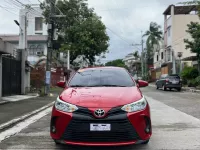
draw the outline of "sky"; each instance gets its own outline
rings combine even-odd
[[[188,1],[186,0],[88,0],[89,7],[93,7],[98,15],[102,17],[102,22],[106,25],[108,34],[110,38],[109,45],[110,43],[109,49],[109,53],[106,54],[106,58],[101,60],[102,63],[116,59],[122,59],[128,54],[133,52],[137,50],[141,51],[141,46],[130,46],[133,44],[141,44],[141,38],[142,32],[144,33],[149,27],[150,22],[156,22],[163,27],[164,23],[164,18],[163,13],[170,4],[177,4],[181,1]],[[15,1],[17,0],[0,0],[0,19],[1,17],[0,26],[0,34],[19,34],[19,27],[15,24],[13,20],[19,20],[19,9],[23,7]],[[39,1],[43,0],[18,0],[25,4],[29,3],[34,4],[39,4]]]

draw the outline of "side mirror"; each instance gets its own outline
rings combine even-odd
[[[62,88],[66,88],[65,87],[66,82],[64,81],[59,81],[58,83],[57,81],[57,86]]]
[[[145,87],[149,85],[149,83],[145,81],[141,80],[138,80],[138,83],[139,87]]]

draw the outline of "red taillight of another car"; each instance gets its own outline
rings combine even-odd
[[[169,79],[164,80],[167,82],[169,82]]]

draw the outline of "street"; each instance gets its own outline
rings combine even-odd
[[[200,141],[199,143],[200,135],[200,110],[198,109],[200,106],[200,95],[192,93],[186,92],[167,91],[157,90],[153,87],[149,87],[141,89],[148,100],[150,104],[151,108],[151,112],[153,128],[153,134],[151,139],[148,145],[138,145],[118,147],[107,147],[103,149],[129,150],[134,149],[132,150],[141,149],[145,150],[166,149],[187,149],[196,150],[200,149]],[[80,147],[76,146],[56,145],[54,143],[50,137],[49,132],[50,113],[51,109],[48,109],[48,114],[37,121],[31,124],[20,132],[13,136],[5,140],[0,143],[0,149],[21,149],[25,150],[30,149],[62,149],[75,150],[102,149],[102,147]],[[0,137],[2,136],[0,133]]]

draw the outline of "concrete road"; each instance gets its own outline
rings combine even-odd
[[[68,146],[58,146],[54,144],[49,135],[49,126],[50,114],[49,114],[32,124],[15,135],[5,140],[0,143],[0,149],[21,149],[25,150],[34,149],[51,149],[82,150],[114,150],[158,150],[162,149],[173,150],[187,149],[194,150],[199,150],[200,148],[200,95],[191,93],[183,92],[164,92],[156,89],[152,87],[149,87],[141,89],[148,100],[150,104],[151,108],[151,113],[153,128],[153,135],[148,145],[138,145],[118,147],[90,147]]]

